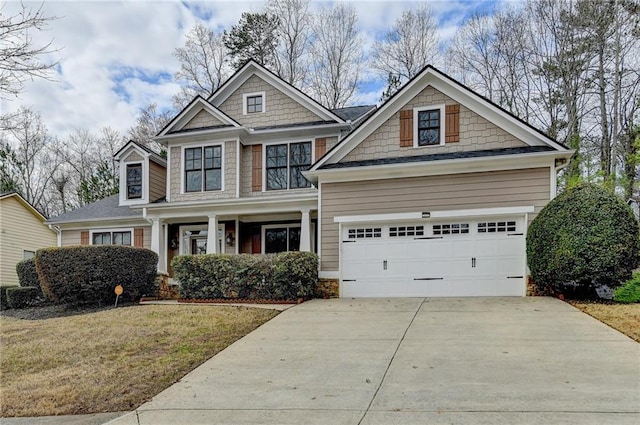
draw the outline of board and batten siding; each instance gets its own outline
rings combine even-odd
[[[13,286],[19,284],[18,278],[15,267],[17,263],[23,260],[24,251],[30,251],[34,252],[39,249],[57,245],[57,235],[44,224],[14,196],[0,200],[0,286]]]
[[[93,229],[78,229],[62,230],[62,246],[81,245],[81,235],[82,231],[107,231],[111,229],[104,227],[100,227]],[[143,248],[151,249],[151,226],[116,226],[112,228],[135,228],[142,227],[143,231]],[[134,235],[132,233],[132,245]]]
[[[357,182],[333,183],[323,183],[321,189],[321,271],[337,271],[339,267],[339,246],[338,223],[334,223],[334,217],[343,216],[468,209],[526,206],[534,205],[535,212],[529,215],[529,222],[550,201],[550,169],[546,167],[530,169],[391,179]]]
[[[166,188],[166,168],[152,161],[149,161],[150,168],[149,173],[149,202],[153,202],[165,196]]]

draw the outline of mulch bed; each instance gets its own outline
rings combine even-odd
[[[210,299],[186,299],[180,298],[176,300],[179,303],[204,303],[227,304],[299,304],[305,301],[301,298],[297,300],[278,300],[256,299],[241,299],[237,298],[233,299],[226,298]],[[163,300],[160,298],[141,298],[140,302]]]

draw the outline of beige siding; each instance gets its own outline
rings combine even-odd
[[[149,201],[152,202],[165,196],[166,188],[166,168],[152,161],[149,161],[150,166],[149,175]]]
[[[338,270],[338,255],[339,245],[338,224],[334,222],[334,217],[339,216],[466,209],[525,206],[534,205],[535,213],[529,216],[530,221],[550,200],[550,168],[531,169],[436,176],[343,183],[323,183],[321,197],[322,230],[321,239],[322,259],[321,270]]]
[[[121,161],[124,163],[125,162],[136,162],[143,161],[143,157],[138,154],[137,152],[133,151]]]
[[[326,151],[329,152],[338,142],[338,138],[337,136],[335,137],[327,137],[326,140]],[[315,158],[316,162],[319,158]]]
[[[205,110],[202,110],[184,126],[183,129],[189,129],[209,127],[221,125],[223,124],[222,122]]]
[[[171,166],[170,175],[171,180],[170,189],[170,196],[171,202],[179,202],[184,201],[224,199],[233,198],[236,196],[236,180],[237,158],[236,151],[237,141],[228,141],[224,142],[223,181],[223,191],[207,191],[199,192],[181,193],[182,170],[182,150],[180,146],[170,148],[170,162]],[[218,144],[212,142],[211,145]],[[207,146],[206,143],[201,146]]]
[[[323,120],[318,116],[298,103],[288,96],[263,80],[259,77],[254,75],[247,80],[242,86],[221,104],[219,109],[235,120],[243,126],[252,128],[264,126],[281,125],[308,122]],[[258,92],[265,92],[264,107],[266,112],[243,115],[243,94],[255,93]]]
[[[63,230],[62,233],[62,246],[81,245],[81,233],[83,230]],[[143,226],[143,244],[144,248],[151,249],[151,226]],[[106,231],[110,228],[100,227],[99,228],[91,229],[83,229],[87,231],[95,230]],[[130,228],[127,226],[114,226],[119,229],[125,227]],[[133,233],[132,235],[132,245],[133,243]],[[141,226],[136,226],[132,228],[140,227]]]
[[[400,147],[400,111],[396,112],[388,121],[384,123],[348,154],[340,162],[357,161],[382,158],[389,158],[455,152],[470,151],[528,146],[523,142],[464,106],[460,104],[460,142],[447,144],[443,146],[413,147]],[[425,106],[443,104],[448,105],[458,103],[433,88],[429,86],[402,108],[404,110]]]
[[[15,268],[17,263],[23,260],[24,251],[36,251],[44,247],[57,246],[57,235],[45,225],[14,196],[0,200],[0,286],[18,285],[18,279]]]

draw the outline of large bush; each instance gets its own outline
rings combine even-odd
[[[17,286],[15,287],[6,288],[6,302],[9,308],[18,309],[42,304],[43,300],[40,288],[30,286],[24,287]]]
[[[136,300],[145,295],[154,295],[156,291],[157,254],[147,249],[115,245],[101,245],[99,246],[78,246],[58,248],[50,248],[39,250],[36,255],[36,265],[43,293],[54,302],[77,304],[99,304],[113,303],[115,299],[114,288],[120,284],[124,290],[122,300]]]
[[[618,197],[597,186],[591,185],[582,185],[565,192],[550,202],[531,223],[527,236],[527,248],[528,264],[535,284],[542,290],[548,288],[576,297],[592,297],[597,295],[608,298],[612,297],[612,289],[631,277],[633,269],[638,265],[639,244],[638,224],[631,209]]]
[[[37,274],[35,262],[35,258],[31,258],[20,262],[16,264],[16,271],[18,276],[20,287],[35,287],[40,289],[39,279]]]
[[[180,297],[190,299],[231,299],[235,298],[248,299],[293,300],[312,297],[317,283],[318,258],[314,253],[290,252],[276,255],[235,255],[217,254],[178,256],[171,261],[174,275],[180,283]]]

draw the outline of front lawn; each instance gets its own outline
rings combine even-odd
[[[572,305],[602,322],[623,333],[636,341],[640,342],[640,304],[629,304],[603,303],[579,301],[569,301]]]
[[[169,306],[146,305],[112,309],[72,316],[35,320],[24,320],[8,317],[0,317],[0,345],[2,352],[0,358],[0,413],[1,417],[56,415],[132,410],[181,378],[187,373],[232,343],[278,314],[274,310],[192,305]]]

